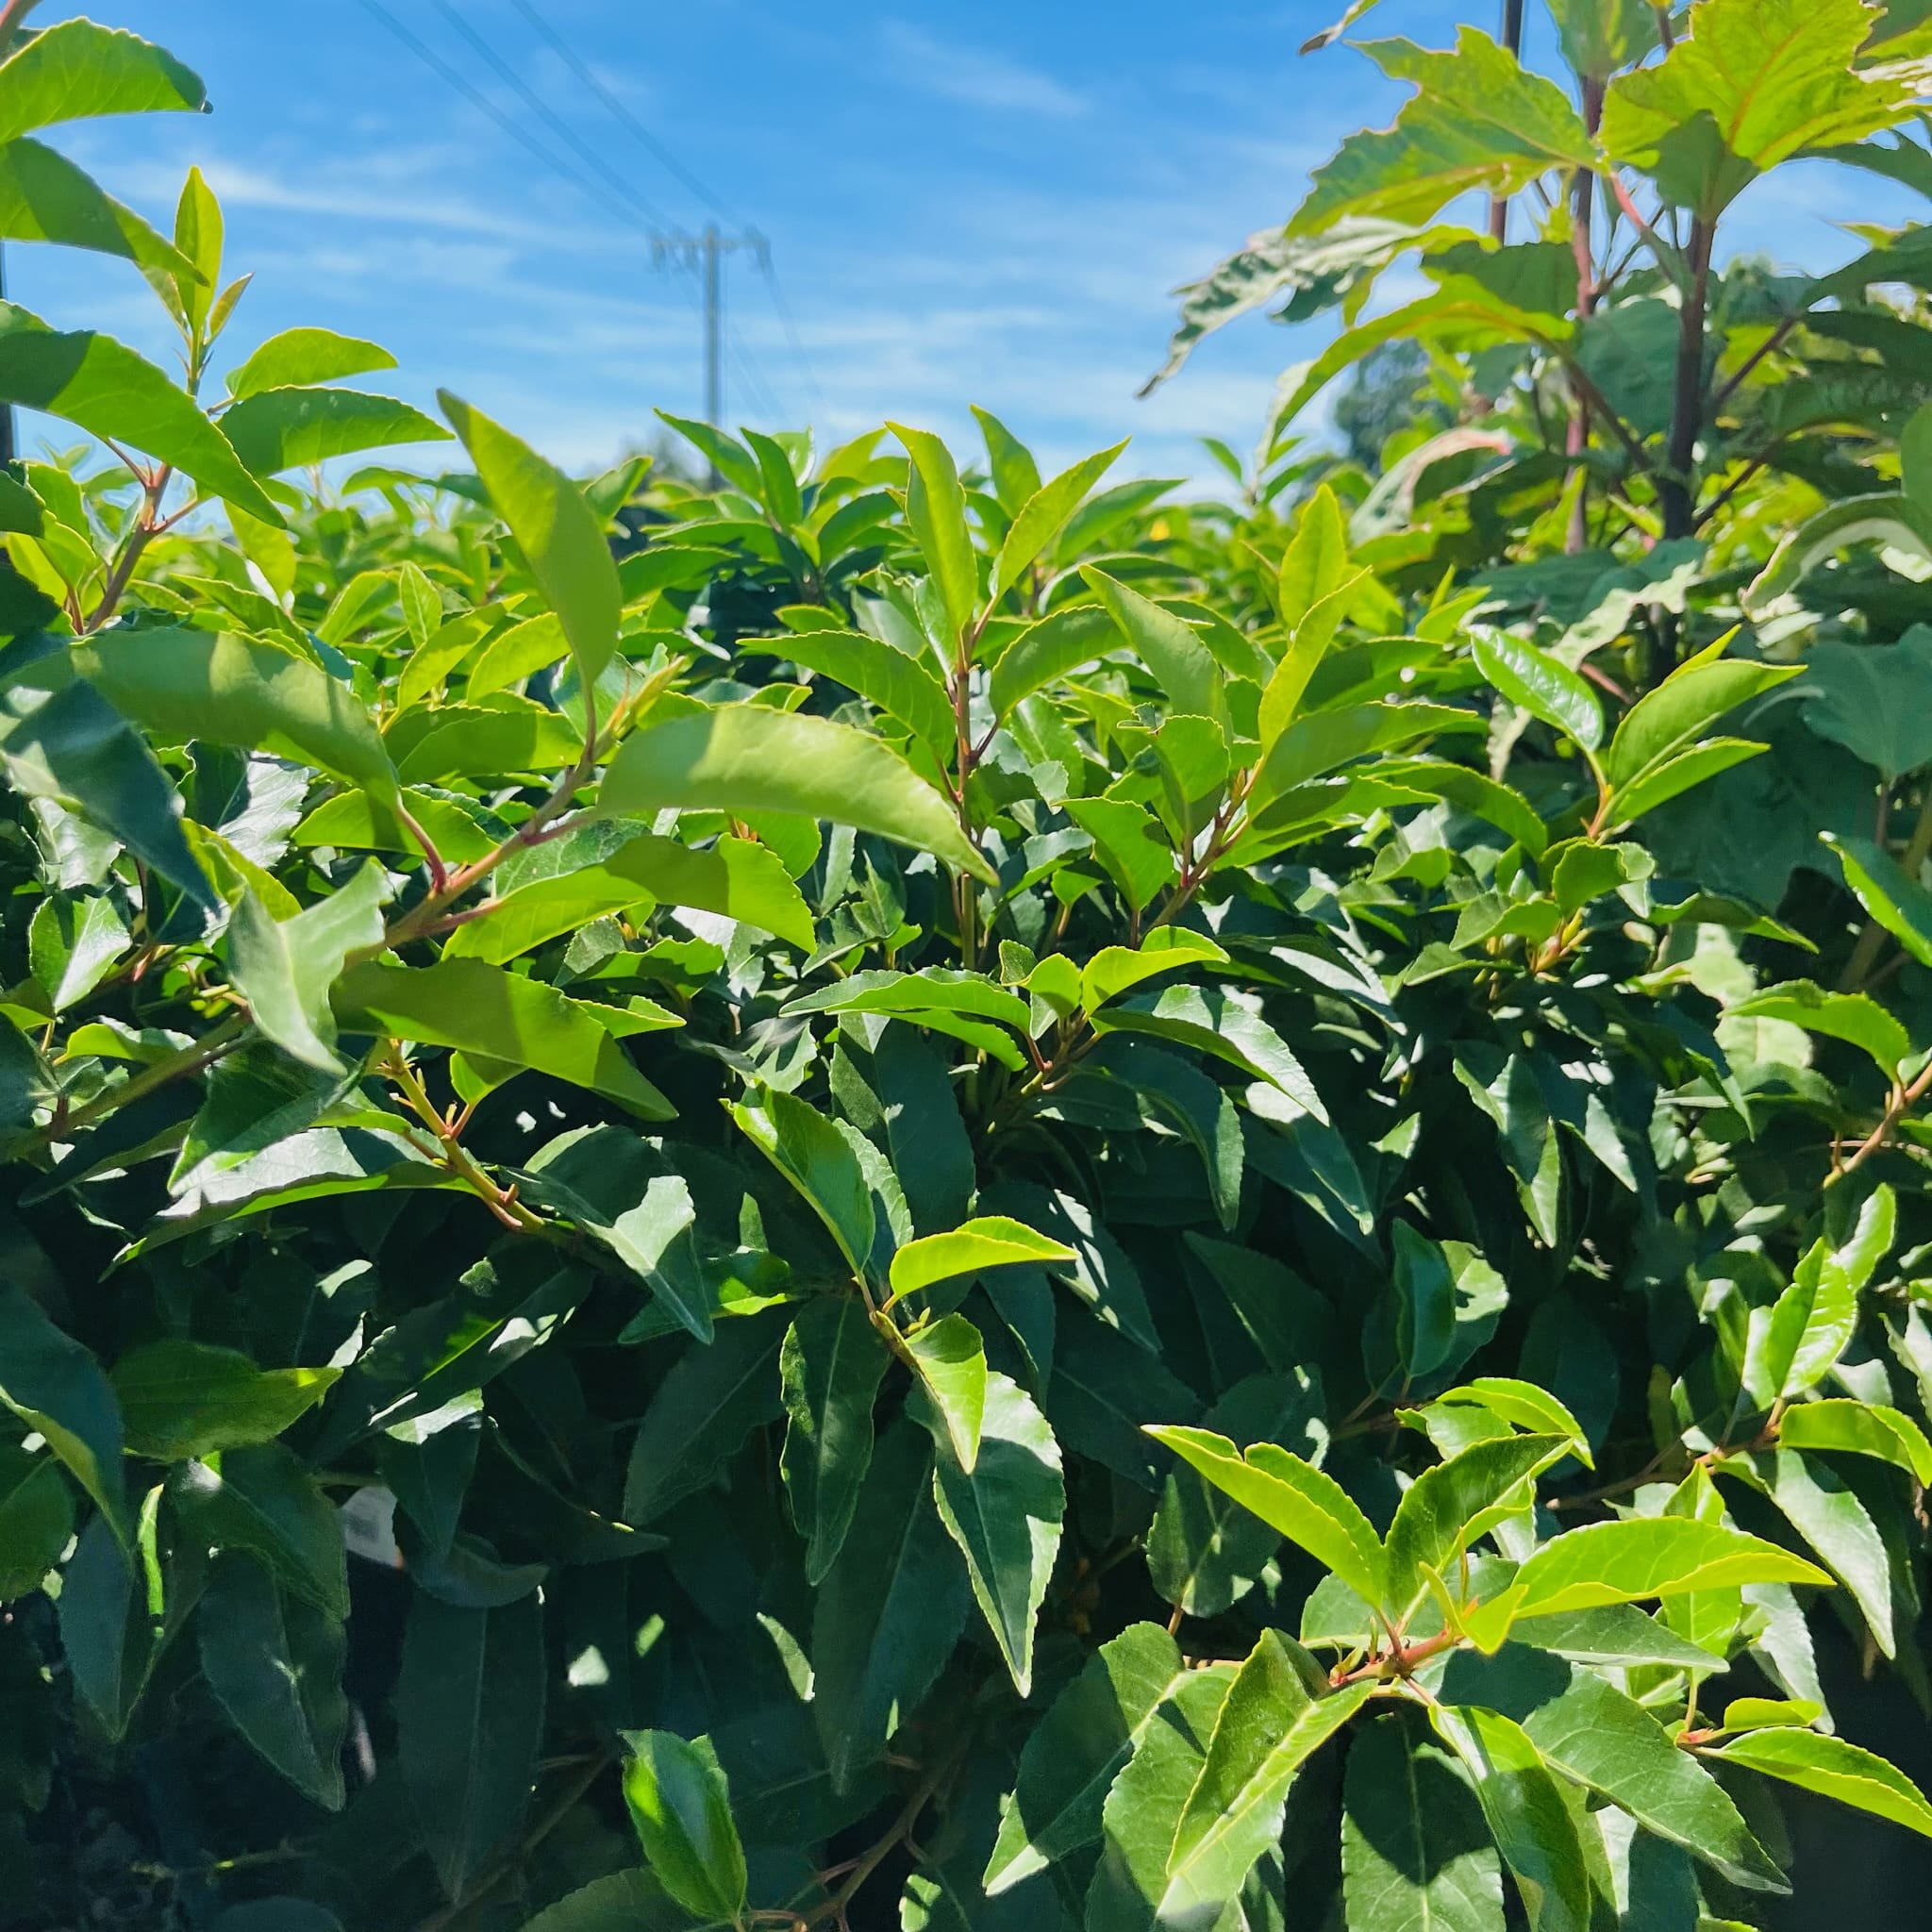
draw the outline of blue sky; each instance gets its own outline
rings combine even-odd
[[[1337,0],[1209,1],[1178,10],[1167,0],[984,0],[973,8],[836,0],[533,0],[608,87],[732,212],[768,236],[802,358],[762,281],[741,261],[731,266],[727,420],[772,427],[814,421],[823,443],[895,416],[970,440],[969,402],[991,408],[1056,461],[1132,434],[1123,473],[1202,475],[1201,433],[1249,446],[1279,369],[1312,351],[1317,338],[1252,319],[1207,343],[1177,380],[1144,403],[1133,391],[1159,358],[1173,310],[1166,291],[1293,209],[1309,172],[1353,126],[1387,120],[1405,94],[1345,45],[1305,59],[1295,48],[1337,10]],[[227,208],[230,269],[257,275],[230,337],[238,349],[298,322],[376,338],[401,358],[390,387],[418,402],[453,387],[575,466],[589,470],[653,439],[653,407],[699,413],[698,317],[691,276],[654,265],[643,214],[562,180],[429,70],[357,0],[94,0],[93,16],[158,38],[206,77],[215,112],[66,129],[58,143],[147,216],[163,224],[185,167],[199,163]],[[644,202],[689,227],[708,209],[605,111],[508,0],[450,0],[464,21]],[[100,325],[158,355],[168,341],[146,285],[122,263],[9,247],[8,293],[60,326]],[[1743,210],[1735,239],[1812,266],[1854,252],[1833,221],[1903,217],[1882,183],[1819,166]],[[436,0],[382,0],[390,12],[535,137],[585,169],[477,55]],[[1460,18],[1490,25],[1494,7],[1389,0],[1364,28],[1444,43]],[[47,0],[41,22],[76,9]]]

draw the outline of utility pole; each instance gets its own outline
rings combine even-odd
[[[702,283],[705,421],[712,427],[723,429],[724,406],[723,358],[724,297],[723,269],[724,257],[739,250],[750,254],[760,268],[770,269],[769,242],[758,230],[748,228],[736,235],[726,235],[712,222],[698,236],[679,231],[654,235],[654,259],[660,265],[669,258],[698,271]],[[708,481],[714,489],[724,480],[713,464]]]

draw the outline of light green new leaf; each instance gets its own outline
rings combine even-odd
[[[642,833],[595,863],[512,887],[490,912],[458,928],[445,947],[444,958],[474,957],[500,964],[607,914],[651,903],[705,909],[774,935],[808,952],[815,941],[810,909],[775,854],[768,846],[727,836],[707,849],[694,849],[673,838]]]
[[[105,193],[96,183],[66,158],[32,140],[19,139],[0,143],[0,238],[9,241],[44,242],[121,257],[147,270],[193,281],[196,271],[185,256],[135,213]]]
[[[1779,1443],[1786,1449],[1840,1451],[1879,1458],[1907,1471],[1922,1488],[1932,1487],[1932,1446],[1916,1422],[1897,1408],[1846,1399],[1829,1399],[1792,1406],[1783,1414],[1778,1433]]]
[[[237,456],[219,427],[160,370],[114,339],[92,331],[58,332],[16,305],[0,303],[0,402],[45,411],[97,436],[140,449],[179,471],[207,493],[218,496],[263,522],[283,528],[283,515]]]
[[[0,1287],[0,1402],[31,1431],[40,1435],[94,1501],[124,1548],[129,1547],[122,1460],[124,1441],[122,1419],[108,1377],[88,1349],[56,1326],[23,1288],[10,1284]]]
[[[1292,629],[1287,648],[1263,691],[1258,711],[1258,739],[1264,754],[1297,717],[1306,689],[1333,641],[1341,621],[1362,584],[1373,576],[1367,570],[1354,573],[1336,588],[1316,600]]]
[[[1021,1696],[1028,1695],[1032,1674],[1035,1624],[1059,1545],[1066,1502],[1058,1444],[1032,1399],[1006,1375],[991,1372],[986,1378],[985,1407],[977,1460],[969,1474],[941,1441],[934,1474],[934,1491],[942,1522],[964,1556],[974,1594]]]
[[[1932,1805],[1907,1776],[1884,1759],[1843,1740],[1807,1729],[1783,1727],[1750,1732],[1705,1754],[1722,1762],[1737,1764],[1880,1816],[1924,1836],[1932,1837]]]
[[[806,1542],[805,1565],[808,1580],[815,1589],[829,1572],[846,1537],[874,1454],[874,1401],[891,1357],[858,1296],[817,1296],[798,1312],[785,1339],[780,1357],[781,1389],[790,1420],[780,1462],[791,1514]]]
[[[1081,459],[1033,493],[1015,516],[994,562],[990,601],[995,607],[1052,541],[1101,477],[1126,446],[1124,441]]]
[[[1437,1396],[1432,1407],[1474,1407],[1491,1413],[1511,1426],[1532,1434],[1560,1435],[1566,1440],[1570,1453],[1587,1467],[1594,1467],[1588,1440],[1571,1408],[1547,1391],[1532,1383],[1507,1377],[1482,1376]]]
[[[1027,1002],[983,974],[943,967],[930,967],[912,974],[884,968],[861,970],[819,991],[790,1002],[786,1013],[850,1011],[917,1016],[946,1013],[980,1018],[1027,1032],[1030,1024]]]
[[[1183,620],[1133,589],[1091,566],[1083,566],[1081,575],[1099,597],[1125,640],[1160,684],[1175,714],[1208,718],[1225,726],[1228,720],[1225,675],[1196,632]]]
[[[602,525],[576,484],[517,437],[450,392],[439,391],[439,403],[471,455],[494,508],[508,525],[545,600],[563,626],[583,686],[593,686],[616,649],[624,598],[616,564]]]
[[[1004,1804],[999,1832],[981,1882],[991,1898],[1102,1838],[1104,1804],[1116,1776],[1130,1760],[1158,1708],[1187,1676],[1174,1639],[1154,1624],[1136,1624],[1099,1648],[1030,1732],[1020,1756],[1015,1786]]]
[[[1848,497],[1831,504],[1782,539],[1768,564],[1743,593],[1742,604],[1746,613],[1758,618],[1823,560],[1857,543],[1878,542],[1932,560],[1932,508],[1892,491]]]
[[[1226,965],[1230,958],[1214,940],[1182,926],[1159,926],[1137,948],[1115,946],[1103,948],[1091,958],[1080,973],[1080,1006],[1091,1012],[1148,979],[1187,965],[1201,963]]]
[[[1408,224],[1425,223],[1456,196],[1474,189],[1510,195],[1551,168],[1590,167],[1594,158],[1590,133],[1556,83],[1524,69],[1513,55],[1475,27],[1464,25],[1453,52],[1427,50],[1402,40],[1371,42],[1365,49],[1391,78],[1411,83],[1419,90],[1389,129],[1354,133],[1315,174],[1310,191],[1288,226],[1291,237],[1317,234],[1345,216],[1375,217]]]
[[[889,422],[888,426],[908,450],[910,459],[906,496],[906,523],[920,549],[941,601],[953,647],[958,650],[973,625],[979,600],[978,564],[966,517],[966,502],[953,459],[943,441],[934,434]]]
[[[954,1230],[915,1240],[897,1249],[891,1263],[890,1283],[894,1300],[944,1281],[1015,1263],[1075,1262],[1076,1252],[1007,1216],[991,1215],[974,1218]]]
[[[1916,109],[1917,77],[1911,67],[1860,67],[1856,60],[1874,17],[1862,0],[1701,0],[1690,29],[1663,62],[1619,77],[1607,90],[1602,125],[1602,142],[1610,156],[1653,173],[1670,197],[1712,218],[1757,174],[1806,149],[1851,143],[1907,118]],[[1711,154],[1692,125],[1706,116],[1718,152]]]
[[[1567,1452],[1568,1439],[1558,1435],[1512,1435],[1472,1446],[1459,1455],[1423,1473],[1404,1492],[1387,1538],[1387,1563],[1391,1608],[1405,1618],[1426,1592],[1424,1567],[1447,1574],[1458,1557],[1507,1517],[1530,1509],[1534,1500],[1529,1479]]]
[[[1432,1706],[1429,1714],[1439,1735],[1456,1754],[1472,1779],[1490,1830],[1515,1879],[1532,1932],[1587,1932],[1591,1923],[1591,1883],[1574,1820],[1552,1772],[1521,1728],[1500,1713],[1472,1706]]]
[[[418,969],[371,961],[352,967],[335,983],[331,1002],[340,1026],[405,1041],[449,1047],[511,1067],[531,1069],[604,1095],[643,1119],[672,1119],[672,1105],[630,1062],[617,1039],[586,1004],[569,999],[549,986],[478,960],[452,959]]]
[[[0,68],[0,140],[9,140],[46,126],[83,118],[162,110],[200,111],[208,105],[201,79],[169,53],[133,34],[102,26],[87,19],[69,19],[23,41]]]
[[[257,476],[269,477],[291,469],[320,464],[337,457],[387,446],[450,441],[449,432],[408,404],[386,396],[336,388],[279,387],[254,391],[224,413],[220,425],[242,461]]]
[[[1713,661],[1691,661],[1637,701],[1625,715],[1613,737],[1604,762],[1612,788],[1624,788],[1691,743],[1727,712],[1800,675],[1801,668],[1725,658]]]
[[[232,634],[182,628],[103,631],[73,647],[73,669],[119,710],[166,743],[212,742],[291,757],[392,803],[399,790],[394,768],[368,710],[351,689],[308,659],[274,645]]]
[[[1483,675],[1503,696],[1591,751],[1602,742],[1604,724],[1601,706],[1586,681],[1566,665],[1521,639],[1501,631],[1478,630],[1473,634],[1473,657]]]
[[[1148,1425],[1144,1431],[1177,1454],[1208,1480],[1337,1574],[1367,1603],[1380,1604],[1387,1589],[1387,1561],[1380,1538],[1346,1491],[1332,1478],[1300,1457],[1271,1443],[1254,1444],[1243,1457],[1227,1439],[1202,1429]]]
[[[726,1784],[713,1754],[671,1733],[654,1730],[629,1734],[632,1756],[625,1769],[623,1783],[625,1801],[647,1862],[672,1896],[702,1920],[736,1923],[745,1903],[747,1879],[744,1853],[731,1812]]]
[[[380,908],[391,894],[384,869],[372,860],[327,898],[287,920],[277,921],[255,891],[245,891],[233,914],[226,937],[230,977],[247,1003],[258,1030],[296,1058],[329,1073],[341,1070],[329,991],[351,955],[381,947],[385,928]]]
[[[336,1368],[262,1369],[241,1351],[183,1340],[165,1340],[143,1344],[121,1357],[110,1378],[122,1413],[128,1450],[164,1461],[175,1461],[275,1440],[325,1396],[341,1372]]]
[[[625,741],[607,770],[598,808],[607,816],[645,817],[667,808],[723,810],[739,817],[763,810],[853,825],[921,850],[994,883],[992,869],[965,838],[950,807],[894,750],[861,731],[817,717],[789,714],[756,706],[740,705],[694,712],[640,731]]]
[[[1239,1893],[1257,1859],[1279,1838],[1289,1789],[1301,1765],[1359,1710],[1375,1687],[1368,1681],[1315,1696],[1281,1632],[1267,1630],[1241,1667],[1221,1707],[1198,1776],[1177,1822],[1167,1859],[1165,1885],[1156,1908],[1156,1923],[1163,1926],[1209,1925]]]
[[[281,332],[260,344],[226,380],[230,394],[239,400],[271,390],[306,387],[358,375],[396,368],[394,355],[373,341],[344,336],[322,327],[299,326]]]
[[[941,1456],[949,1454],[962,1474],[971,1476],[977,1461],[987,1399],[988,1373],[981,1333],[961,1314],[950,1314],[905,1337],[905,1349],[927,1399],[919,1408],[919,1419],[930,1428],[936,1423]]]
[[[773,1089],[757,1101],[730,1105],[732,1119],[819,1215],[856,1275],[863,1274],[876,1233],[873,1191],[852,1146],[832,1122],[797,1096]]]
[[[1607,825],[1613,829],[1629,824],[1740,764],[1762,754],[1768,748],[1760,742],[1720,737],[1653,763],[1612,797]]]
[[[1517,1622],[1557,1612],[1750,1584],[1792,1582],[1829,1588],[1832,1578],[1815,1565],[1764,1541],[1718,1524],[1683,1518],[1625,1519],[1571,1530],[1540,1546],[1519,1570],[1514,1585]]]

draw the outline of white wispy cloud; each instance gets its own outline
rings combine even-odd
[[[908,84],[965,106],[994,111],[1041,115],[1058,119],[1076,118],[1090,111],[1090,100],[1054,76],[993,52],[944,41],[905,22],[888,21],[883,27],[883,39],[893,75]]]

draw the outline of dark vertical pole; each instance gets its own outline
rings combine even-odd
[[[1513,56],[1520,58],[1524,32],[1524,0],[1503,0],[1501,29],[1501,44]],[[1502,195],[1491,198],[1489,225],[1491,236],[1499,243],[1506,239],[1508,203]]]
[[[721,287],[721,239],[716,224],[707,225],[702,240],[704,255],[704,297],[706,421],[715,428],[721,428],[724,410],[722,386],[721,328],[722,291]],[[714,489],[722,480],[714,465],[710,475]]]

